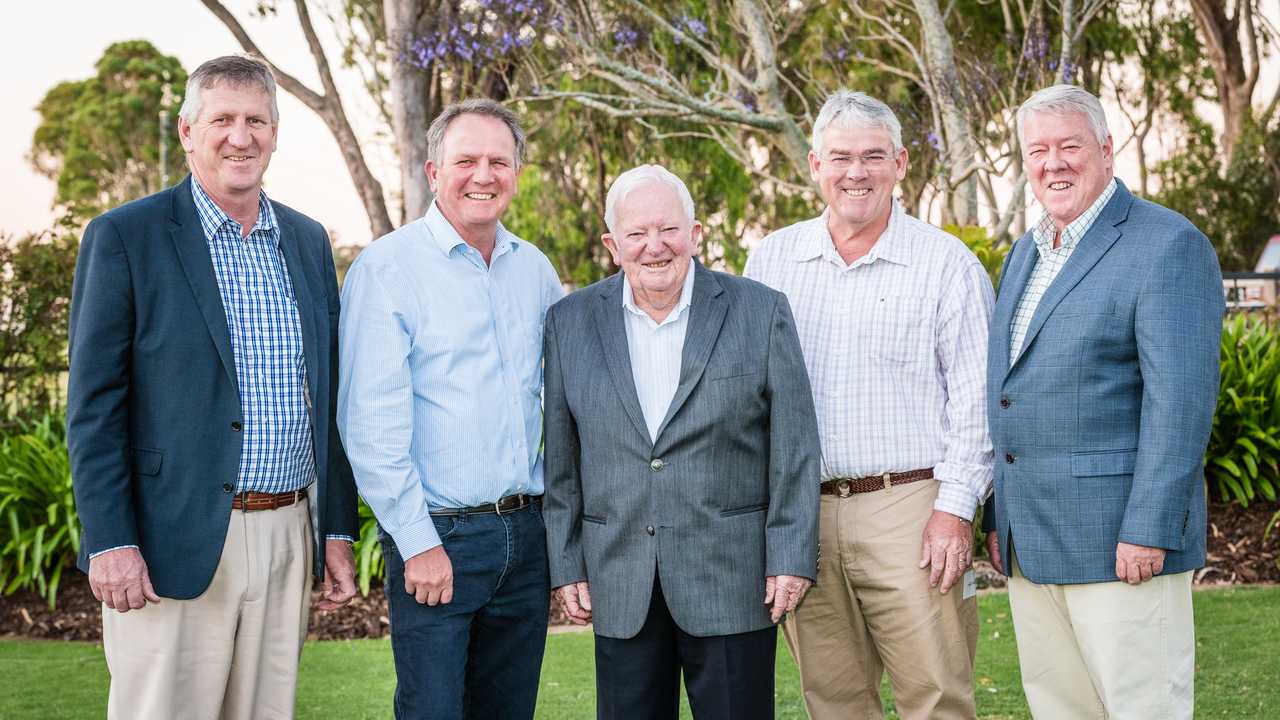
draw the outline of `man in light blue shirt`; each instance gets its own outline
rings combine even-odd
[[[397,671],[395,709],[397,718],[532,718],[549,612],[548,571],[540,504],[543,486],[541,386],[543,320],[548,307],[564,294],[555,270],[539,249],[511,234],[499,222],[515,191],[525,145],[523,132],[512,112],[491,100],[471,100],[445,108],[428,129],[429,159],[424,167],[436,198],[425,216],[374,242],[358,258],[346,276],[340,330],[341,355],[338,424],[361,493],[379,521],[386,565],[393,652]]]

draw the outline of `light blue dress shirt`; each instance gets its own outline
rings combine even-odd
[[[361,253],[345,277],[340,324],[340,380],[337,423],[361,494],[406,559],[441,544],[428,511],[481,505],[515,493],[543,493],[541,388],[543,323],[548,307],[565,294],[553,266],[538,249],[498,226],[496,245],[488,267],[479,252],[465,243],[433,202],[425,216],[375,241]]]

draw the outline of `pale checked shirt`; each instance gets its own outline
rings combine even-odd
[[[787,227],[766,237],[749,258],[744,274],[784,293],[791,304],[814,395],[823,452],[822,479],[860,477],[932,467],[941,487],[934,508],[970,521],[991,488],[992,448],[987,426],[985,390],[988,327],[993,305],[993,287],[982,265],[959,239],[906,214],[895,200],[887,229],[867,254],[848,265],[838,254],[828,229],[828,213]]]
[[[695,273],[692,259],[690,264],[678,303],[659,324],[635,304],[633,291],[628,279],[624,274],[622,295],[629,353],[634,383],[651,441],[656,443],[657,435],[678,387]]]
[[[1053,248],[1053,242],[1057,234],[1056,224],[1046,211],[1033,229],[1033,237],[1039,257],[1017,306],[1010,327],[1010,366],[1019,357],[1032,319],[1042,297],[1063,268],[1081,239],[1091,227],[1115,192],[1116,182],[1113,178],[1092,205],[1063,229],[1059,248]]]

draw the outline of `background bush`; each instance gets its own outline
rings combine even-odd
[[[1245,506],[1259,497],[1275,503],[1280,482],[1280,376],[1280,328],[1257,316],[1236,313],[1225,322],[1221,343],[1221,381],[1213,428],[1206,455],[1206,467],[1223,501],[1233,500]]]
[[[0,438],[0,585],[6,595],[17,590],[33,590],[45,597],[52,609],[63,571],[74,565],[80,542],[80,528],[73,500],[71,477],[61,415],[50,414],[21,431]]]

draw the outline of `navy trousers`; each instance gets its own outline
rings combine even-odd
[[[483,513],[433,518],[452,566],[454,591],[451,603],[433,606],[418,603],[404,588],[404,562],[389,535],[380,532],[386,568],[386,593],[389,603],[392,646],[397,678],[394,713],[398,720],[526,720],[533,718],[546,637],[549,611],[549,574],[545,543],[545,531],[539,506],[531,505],[508,514]]]

